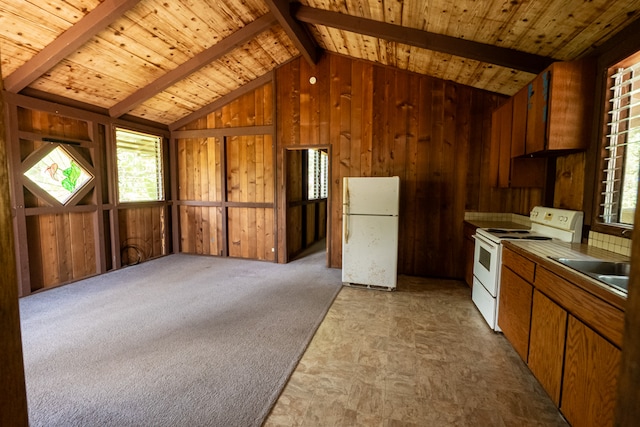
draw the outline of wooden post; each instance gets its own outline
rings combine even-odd
[[[625,320],[621,362],[621,369],[618,384],[618,390],[615,426],[624,427],[637,426],[640,419],[640,236],[638,228],[634,228],[632,243],[631,270],[628,296],[625,311]],[[640,226],[640,209],[636,209],[634,222],[636,227]]]
[[[2,75],[0,70],[0,273],[0,397],[0,426],[28,426],[27,402],[21,339],[18,300],[18,285],[10,198],[9,175],[7,161],[7,146]]]

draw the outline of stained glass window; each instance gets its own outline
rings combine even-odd
[[[23,174],[39,187],[62,204],[65,204],[93,178],[69,152],[60,146],[57,146]]]

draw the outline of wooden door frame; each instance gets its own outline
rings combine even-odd
[[[284,230],[284,235],[282,241],[284,257],[284,262],[287,263],[291,261],[289,258],[287,239],[288,233],[287,221],[288,217],[287,212],[288,201],[287,197],[288,191],[287,184],[288,170],[287,151],[294,151],[316,149],[322,149],[327,151],[328,158],[327,187],[325,244],[326,260],[326,266],[330,268],[331,252],[331,232],[332,219],[330,214],[331,210],[331,198],[332,188],[331,184],[332,174],[332,164],[331,160],[332,152],[331,144],[319,144],[317,145],[290,145],[282,147],[282,191],[280,195],[279,206],[282,212],[280,219],[283,223],[282,229]]]

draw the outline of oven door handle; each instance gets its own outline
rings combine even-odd
[[[476,241],[488,246],[492,249],[495,249],[497,246],[492,242],[491,242],[485,238],[476,234],[472,236],[476,239]]]

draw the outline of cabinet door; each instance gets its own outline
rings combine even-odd
[[[533,296],[528,364],[530,369],[557,406],[559,406],[561,386],[567,323],[567,312],[540,292],[535,290]]]
[[[500,133],[500,146],[499,161],[498,186],[502,188],[508,188],[510,185],[511,163],[511,135],[513,98],[510,98],[500,109],[500,124],[501,128]]]
[[[526,361],[527,357],[529,342],[529,334],[531,315],[531,310],[533,286],[506,267],[502,267],[498,315],[498,324],[503,333],[523,360]]]
[[[536,77],[527,87],[528,92],[527,115],[526,140],[526,153],[534,153],[544,151],[546,146],[546,136],[548,111],[549,86],[551,83],[551,71],[547,69]]]
[[[526,86],[513,96],[513,111],[512,118],[511,141],[511,157],[515,157],[524,156],[526,153],[525,147],[527,120],[528,96],[528,86]]]
[[[552,64],[553,79],[551,83],[548,104],[549,123],[546,132],[546,150],[567,150],[586,149],[590,139],[593,111],[595,80],[595,65],[590,59],[581,61],[559,62]]]
[[[614,421],[617,386],[620,364],[620,350],[614,346],[574,317],[569,315],[561,404],[560,409],[573,427],[591,426],[596,427],[612,426]]]

